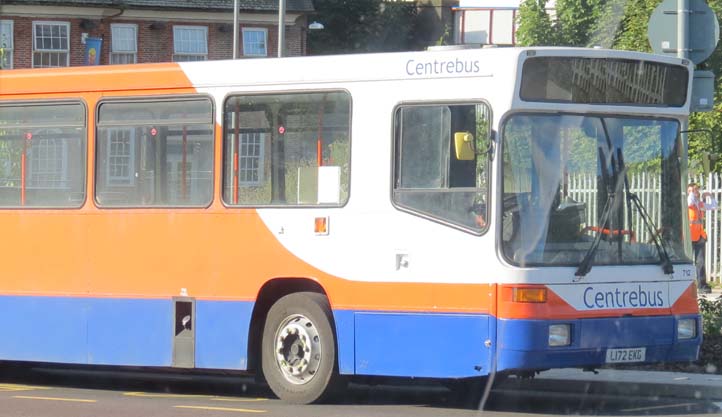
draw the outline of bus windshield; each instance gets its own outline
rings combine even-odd
[[[679,121],[670,119],[613,117],[567,114],[516,114],[507,119],[503,129],[503,204],[501,228],[503,254],[508,261],[517,266],[558,265],[578,266],[582,270],[584,265],[659,264],[689,262],[691,249],[684,221],[685,207],[682,179],[686,169],[683,160]]]

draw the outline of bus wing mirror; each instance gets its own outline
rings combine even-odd
[[[469,132],[454,132],[454,141],[456,160],[474,160],[475,158],[474,135]]]

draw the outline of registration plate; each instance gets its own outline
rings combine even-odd
[[[621,363],[640,362],[645,361],[646,351],[646,347],[639,347],[635,348],[631,348],[609,349],[606,352],[606,363]]]

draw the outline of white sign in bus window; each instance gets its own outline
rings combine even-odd
[[[318,169],[318,204],[340,204],[340,183],[341,171],[339,166],[320,166]]]

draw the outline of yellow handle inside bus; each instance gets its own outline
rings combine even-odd
[[[457,160],[475,160],[474,135],[469,132],[455,132],[454,136],[455,152]]]

